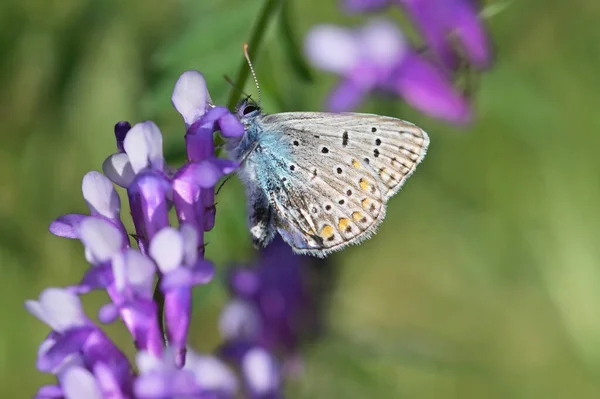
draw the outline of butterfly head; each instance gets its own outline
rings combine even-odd
[[[236,108],[236,114],[239,120],[246,126],[251,123],[252,120],[261,114],[261,109],[259,105],[249,97],[239,102]]]

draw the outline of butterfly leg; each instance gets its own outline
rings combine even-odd
[[[249,219],[249,227],[254,247],[258,249],[265,247],[273,238],[276,231],[273,225],[273,211],[272,207],[261,190],[257,188],[249,197],[249,207],[248,211]]]

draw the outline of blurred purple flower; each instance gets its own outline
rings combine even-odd
[[[233,298],[222,311],[219,324],[221,334],[225,341],[220,350],[224,357],[240,367],[248,394],[254,398],[278,397],[270,395],[277,392],[283,376],[282,372],[293,376],[298,374],[299,352],[301,343],[314,334],[319,326],[320,317],[313,292],[308,292],[308,273],[311,262],[322,262],[313,258],[294,254],[289,246],[280,239],[276,239],[263,250],[259,259],[249,267],[236,267],[229,272],[227,281]],[[280,360],[282,365],[278,366]]]
[[[471,112],[468,102],[455,89],[444,73],[427,61],[410,46],[395,24],[384,20],[376,20],[362,28],[351,30],[332,25],[323,25],[315,27],[307,36],[305,46],[308,58],[316,67],[342,75],[342,81],[329,97],[328,109],[334,112],[348,111],[357,107],[365,96],[374,90],[379,90],[392,93],[401,97],[413,107],[431,116],[457,123],[467,123],[471,117]]]
[[[478,15],[478,5],[476,0],[344,0],[344,6],[348,11],[353,12],[375,11],[390,5],[395,4],[405,9],[407,13],[413,20],[417,28],[425,38],[426,44],[447,68],[456,69],[459,65],[459,53],[463,53],[470,63],[481,70],[490,66],[492,58],[489,42],[483,23]]]

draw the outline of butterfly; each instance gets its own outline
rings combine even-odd
[[[424,157],[429,145],[428,135],[421,129],[411,123],[391,117],[359,113],[292,112],[264,114],[258,104],[248,98],[238,105],[236,113],[245,128],[245,133],[238,141],[227,144],[230,157],[240,163],[238,175],[245,185],[248,201],[249,227],[254,245],[258,248],[266,246],[278,232],[296,253],[324,257],[351,244],[356,244],[370,237],[384,218],[387,201],[396,194]]]

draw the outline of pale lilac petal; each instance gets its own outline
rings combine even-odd
[[[163,279],[161,283],[161,287],[163,291],[180,288],[190,287],[201,284],[206,284],[213,280],[215,272],[214,266],[211,262],[201,259],[192,267],[184,267],[178,268],[163,276]]]
[[[53,234],[60,237],[69,238],[79,238],[78,231],[78,227],[82,220],[90,216],[87,215],[75,214],[68,214],[60,217],[55,220],[51,223],[49,227],[49,231]]]
[[[104,175],[96,171],[90,171],[83,177],[82,188],[83,196],[89,208],[92,215],[98,215],[103,216],[109,219],[118,219],[120,212],[120,198],[111,181]]]
[[[206,356],[197,354],[192,351],[188,351],[186,362],[184,369],[190,370],[195,376],[196,380],[203,389],[206,390],[234,395],[238,388],[238,383],[235,375],[229,367],[224,362],[213,356]]]
[[[457,123],[468,123],[471,118],[471,111],[468,102],[455,90],[453,86],[438,69],[416,54],[410,54],[396,72],[393,84],[395,89],[410,105],[431,116]]]
[[[40,293],[39,301],[29,300],[25,301],[25,307],[30,313],[49,326],[55,331],[60,332],[79,326],[83,326],[87,323],[87,319],[83,311],[79,298],[75,295],[66,290],[57,288],[49,288]]]
[[[82,221],[79,226],[79,235],[86,248],[89,249],[94,260],[99,263],[106,262],[119,253],[123,247],[123,238],[120,230],[110,222],[102,219],[94,218],[90,217]]]
[[[166,227],[161,230],[155,235],[150,244],[149,253],[156,263],[162,273],[167,273],[177,268],[182,264],[184,253],[183,254],[184,246],[182,235],[178,231],[171,227]]]
[[[193,374],[187,370],[172,370],[170,371],[153,371],[140,375],[134,382],[134,389],[135,397],[141,399],[160,399],[176,397],[198,397],[201,391],[201,387],[196,382]]]
[[[137,250],[129,249],[125,255],[126,271],[127,283],[130,287],[134,288],[137,293],[145,297],[151,297],[154,285],[155,265],[149,258]]]
[[[135,177],[135,173],[131,164],[129,157],[126,153],[116,153],[108,157],[104,162],[102,168],[105,175],[113,182],[121,187],[126,188],[129,186]]]
[[[101,391],[106,393],[110,393],[110,395],[103,396],[104,398],[109,397],[112,399],[127,399],[129,396],[124,395],[121,388],[121,383],[120,379],[127,379],[127,377],[122,375],[117,375],[118,371],[113,369],[111,364],[110,366],[102,362],[96,362],[93,368],[93,372],[96,379],[96,382]]]
[[[278,390],[280,383],[280,377],[278,368],[272,356],[264,349],[256,347],[248,351],[242,359],[241,367],[249,389],[257,396],[267,395],[273,393]]]
[[[113,303],[109,303],[102,306],[98,312],[98,318],[101,322],[106,324],[114,322],[119,316],[119,308]]]
[[[137,174],[142,170],[150,166],[159,170],[163,170],[162,139],[162,135],[158,127],[153,121],[147,121],[134,125],[125,138],[124,143],[124,148],[129,158],[133,171]]]
[[[65,396],[65,399],[79,399],[83,398],[90,399],[100,399],[104,398],[93,374],[84,368],[76,367],[72,367],[64,373],[62,380],[62,385]]]
[[[187,126],[191,125],[201,117],[206,112],[207,104],[210,100],[206,85],[205,79],[202,73],[194,70],[190,70],[183,73],[176,82],[172,96],[172,102],[177,111],[181,114]]]
[[[158,370],[167,367],[165,364],[165,355],[162,359],[146,351],[139,351],[136,356],[136,364],[141,374],[143,374],[153,370]],[[174,360],[168,368],[175,368]],[[173,352],[167,349],[164,354],[172,353]]]
[[[198,256],[199,235],[197,231],[191,224],[187,223],[181,224],[179,229],[183,240],[183,252],[184,256],[183,263],[187,265],[191,265],[195,264]]]
[[[354,110],[359,106],[367,92],[365,88],[358,86],[353,80],[345,80],[340,83],[338,87],[334,89],[329,98],[327,104],[327,109],[332,112],[344,112]]]
[[[236,299],[234,299],[227,304],[220,314],[219,325],[219,330],[222,337],[226,340],[249,339],[253,339],[257,337],[260,331],[261,326],[260,317],[256,308],[248,302]]]
[[[358,34],[359,45],[363,52],[363,57],[369,61],[383,68],[391,68],[399,63],[409,50],[409,45],[404,36],[396,24],[386,20],[379,19],[371,22],[360,30]]]
[[[307,35],[305,41],[305,52],[309,61],[318,68],[340,74],[344,74],[354,68],[359,61],[360,57],[360,45],[354,33],[349,30],[333,25],[321,25],[312,29]]]

